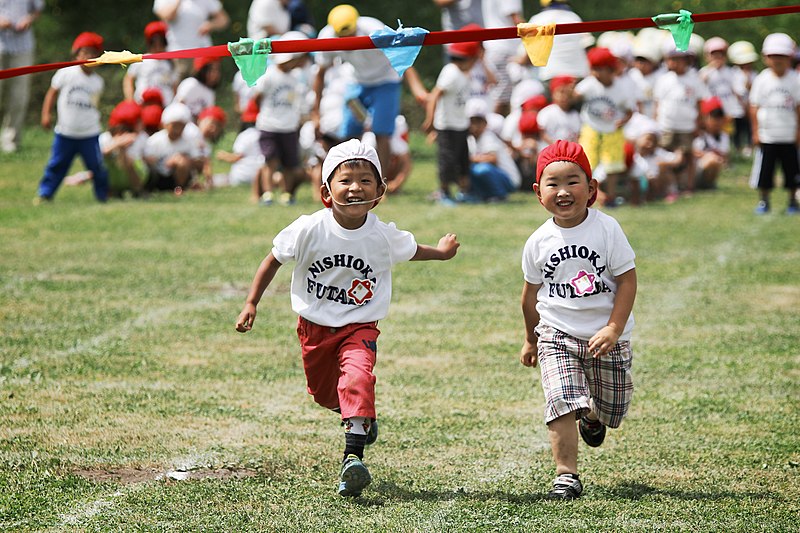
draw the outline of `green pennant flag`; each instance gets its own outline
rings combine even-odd
[[[268,56],[271,51],[271,43],[269,39],[254,40],[249,38],[240,38],[238,42],[228,42],[228,49],[241,73],[243,78],[249,87],[253,87],[258,79],[265,72],[267,64]]]
[[[691,17],[692,13],[686,10],[681,9],[678,14],[663,14],[652,17],[653,22],[660,28],[669,30],[673,37],[677,50],[684,52],[687,51],[694,25]]]

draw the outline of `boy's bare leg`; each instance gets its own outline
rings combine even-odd
[[[569,413],[552,421],[548,425],[548,433],[554,460],[556,464],[556,474],[562,474],[569,473],[574,474],[578,473],[577,467],[578,445],[578,434],[576,421],[574,413]]]

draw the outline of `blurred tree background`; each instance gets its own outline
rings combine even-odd
[[[154,19],[151,0],[127,1],[97,0],[46,0],[45,12],[35,25],[37,40],[37,64],[69,60],[71,41],[81,31],[94,31],[104,36],[107,50],[129,50],[136,53],[146,52],[142,28]],[[684,9],[697,13],[782,6],[788,4],[779,0],[655,0],[648,2],[598,2],[591,0],[572,0],[573,9],[585,20],[611,20],[623,18],[651,17],[663,13],[671,13]],[[374,16],[395,29],[399,19],[405,27],[418,26],[433,31],[440,30],[440,12],[432,0],[348,0],[363,15]],[[769,33],[783,31],[797,38],[800,25],[800,14],[724,21],[696,25],[695,32],[706,38],[718,35],[731,42],[742,39],[752,41],[758,50],[764,37]],[[244,36],[250,0],[221,0],[232,20],[228,30],[213,35],[214,44],[223,44]],[[442,49],[437,46],[423,47],[416,64],[428,88],[433,85],[442,63]],[[102,104],[105,115],[122,97],[121,82],[124,72],[121,68],[106,66],[99,69],[107,84]],[[53,72],[33,75],[31,106],[32,121],[37,122],[41,103]],[[316,0],[306,0],[319,30],[324,25],[329,9],[341,2]],[[224,81],[218,92],[220,104],[230,109],[230,84],[235,68],[233,61],[223,61]],[[529,18],[541,8],[537,0],[524,0],[525,17]],[[419,116],[412,99],[408,98],[403,103],[410,115]]]

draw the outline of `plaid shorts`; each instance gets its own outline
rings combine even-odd
[[[588,347],[588,341],[578,339],[552,327],[540,324],[535,329],[538,339],[538,360],[540,367],[542,385],[546,400],[544,417],[546,424],[573,411],[577,419],[587,414],[589,410],[593,410],[604,425],[614,428],[619,427],[629,407],[633,392],[633,384],[631,372],[632,354],[629,341],[619,341],[607,355],[600,358],[591,357]]]

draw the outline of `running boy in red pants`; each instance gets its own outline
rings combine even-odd
[[[345,426],[345,446],[338,491],[341,496],[359,496],[372,479],[363,461],[364,446],[377,438],[374,367],[376,360],[378,330],[377,323],[386,316],[391,298],[391,267],[397,263],[410,260],[448,260],[455,256],[459,245],[454,234],[449,233],[442,237],[436,247],[417,244],[412,234],[380,221],[370,210],[378,204],[386,190],[377,151],[357,140],[350,140],[332,148],[323,162],[321,196],[325,208],[297,219],[274,238],[272,250],[258,268],[244,307],[237,320],[236,331],[245,332],[252,328],[259,300],[280,267],[290,261],[295,261],[291,285],[292,308],[299,316],[297,332],[300,340],[308,391],[318,404],[340,413]]]

